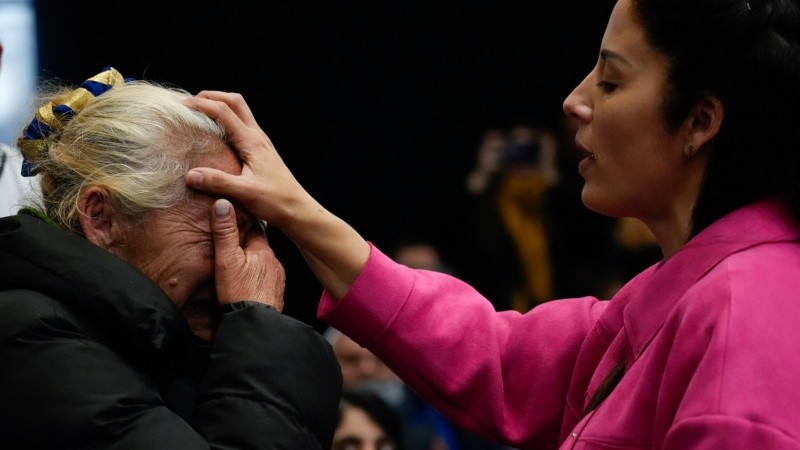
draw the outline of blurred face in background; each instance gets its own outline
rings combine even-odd
[[[332,450],[395,450],[397,447],[385,431],[362,409],[351,405],[347,405],[342,412],[340,423],[335,432],[333,440]]]
[[[419,244],[413,244],[405,245],[397,249],[394,254],[393,259],[400,264],[406,265],[411,268],[438,271],[443,270],[443,264],[438,252],[433,246],[421,243]]]
[[[341,335],[332,347],[341,367],[343,378],[343,388],[348,389],[366,381],[385,381],[395,379],[396,375],[372,353],[368,350],[362,347],[347,336]]]

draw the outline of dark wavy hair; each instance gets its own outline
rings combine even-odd
[[[773,197],[783,199],[793,210],[795,217],[800,218],[800,134],[795,128],[800,118],[800,0],[632,0],[633,14],[643,26],[649,44],[669,59],[668,85],[662,104],[664,116],[669,126],[676,127],[684,120],[694,104],[706,95],[718,98],[724,106],[724,120],[710,147],[710,159],[693,216],[693,236],[728,212],[755,201]]]

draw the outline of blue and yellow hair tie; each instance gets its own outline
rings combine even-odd
[[[117,86],[133,80],[132,78],[124,78],[121,73],[112,67],[105,67],[102,72],[88,79],[77,88],[68,94],[57,104],[49,102],[38,109],[30,124],[23,131],[22,136],[18,139],[17,144],[24,156],[22,167],[22,176],[27,177],[37,175],[35,165],[31,163],[31,159],[40,159],[39,156],[46,152],[49,146],[47,139],[54,131],[62,129],[73,116],[78,113],[94,98]]]

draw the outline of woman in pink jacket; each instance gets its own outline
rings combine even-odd
[[[195,188],[230,195],[279,228],[295,242],[325,288],[318,315],[381,357],[395,372],[455,422],[482,435],[519,448],[576,448],[745,449],[800,448],[800,133],[795,129],[800,113],[800,0],[617,0],[602,41],[596,66],[565,100],[563,109],[581,123],[575,140],[587,154],[578,169],[585,179],[582,197],[587,208],[608,215],[642,219],[658,239],[664,259],[634,278],[609,302],[587,297],[548,302],[524,314],[494,311],[490,303],[468,285],[446,275],[411,269],[394,263],[341,220],[324,209],[297,183],[239,95],[204,91],[188,103],[224,124],[246,166],[239,177],[204,168],[189,171],[187,182]]]

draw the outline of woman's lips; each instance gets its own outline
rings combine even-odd
[[[580,175],[585,176],[585,173],[594,159],[594,157],[590,155],[581,160],[578,166],[578,171]]]
[[[578,170],[581,175],[585,177],[585,173],[588,169],[595,159],[595,155],[593,153],[586,149],[586,147],[576,140],[576,145],[581,152],[587,154],[580,162],[578,166]]]

